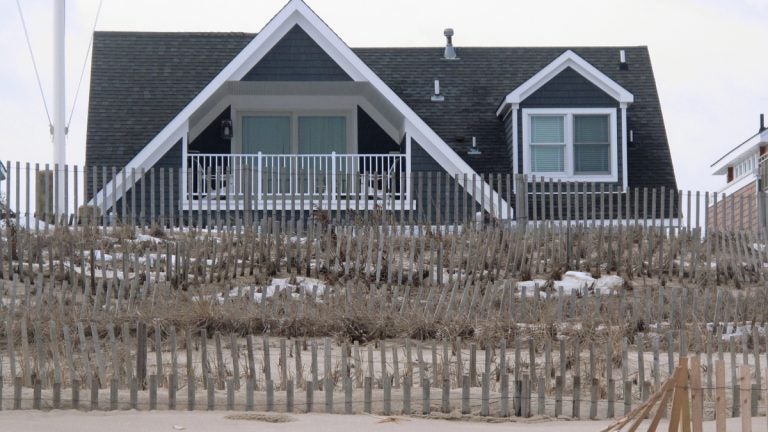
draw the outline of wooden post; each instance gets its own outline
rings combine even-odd
[[[715,403],[715,412],[716,428],[717,432],[726,432],[726,401],[725,386],[726,386],[725,379],[725,366],[723,360],[717,360],[715,363],[715,380],[716,384]]]
[[[149,410],[157,410],[157,392],[158,386],[157,375],[151,374],[149,377]]]
[[[411,409],[411,399],[412,379],[412,375],[409,374],[404,377],[403,390],[403,400],[402,411],[403,415],[410,415],[412,410]]]
[[[79,401],[80,381],[76,379],[72,381],[71,386],[72,384],[71,399],[72,409],[79,410]],[[14,400],[14,409],[20,409],[16,407]]]
[[[235,383],[235,379],[227,379],[226,382],[226,391],[227,395],[226,404],[226,410],[230,411],[234,409],[234,399]]]
[[[352,398],[353,387],[352,383],[352,379],[348,376],[343,376],[344,398],[344,410],[345,414],[350,415],[353,413]]]
[[[691,363],[691,403],[692,425],[692,432],[703,432],[703,395],[701,375],[700,359],[697,354],[690,359]]]
[[[372,377],[367,375],[364,379],[364,406],[363,411],[367,413],[372,413]]]
[[[112,378],[110,381],[110,403],[109,407],[110,411],[114,411],[118,409],[118,386],[119,382],[117,378]]]
[[[626,380],[628,381],[624,381],[624,416],[628,415],[631,411],[632,401],[632,381]]]
[[[90,403],[90,410],[99,410],[99,381],[98,376],[94,375],[91,382]]]
[[[33,384],[33,409],[40,410],[42,406],[42,385],[41,380],[36,378]]]
[[[213,376],[209,375],[204,377],[205,382],[206,380],[207,398],[207,410],[212,412],[215,408],[215,388],[212,377]]]
[[[740,375],[739,379],[740,387],[740,393],[738,397],[740,398],[741,424],[741,432],[752,432],[752,418],[750,406],[750,395],[751,391],[750,376],[750,365],[742,365],[740,368]]]
[[[140,321],[137,326],[137,347],[136,370],[136,378],[138,382],[138,385],[144,389],[147,370],[147,335],[146,324]]]

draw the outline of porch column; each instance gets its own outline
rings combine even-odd
[[[623,187],[626,192],[628,189],[628,166],[627,159],[628,161],[627,152],[628,145],[627,142],[627,111],[628,103],[621,103],[620,107],[621,111],[622,153],[622,177]]]
[[[190,202],[187,195],[188,191],[188,133],[184,133],[182,136],[182,162],[181,166],[182,170],[180,182],[179,207],[180,211],[183,211],[183,205],[186,200]]]
[[[331,168],[332,172],[331,181],[331,187],[328,193],[334,197],[339,196],[336,194],[337,182],[337,174],[336,169],[337,171],[336,158],[336,153],[334,150],[331,154]],[[329,198],[329,204],[331,201],[330,196]]]
[[[406,182],[405,199],[402,204],[403,206],[407,202],[409,211],[414,209],[412,209],[411,190],[411,166],[412,144],[411,142],[412,138],[410,132],[406,131],[405,136],[405,176]]]
[[[518,174],[519,146],[518,133],[518,116],[519,104],[512,104],[511,114],[512,118],[512,139],[513,153],[512,157],[513,161],[512,173],[513,175]],[[516,184],[517,183],[513,182],[513,190],[516,190]]]
[[[256,193],[257,209],[258,207],[258,202],[260,202],[260,198],[262,195],[262,181],[263,173],[262,175],[263,166],[262,153],[260,150],[257,154],[257,164],[256,169],[257,177],[257,195]]]

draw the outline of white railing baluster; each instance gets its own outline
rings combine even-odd
[[[397,191],[396,179],[404,177],[407,184],[407,154],[341,154],[267,155],[260,152],[252,155],[238,154],[225,155],[217,154],[188,154],[185,162],[189,175],[197,180],[186,186],[190,201],[209,198],[219,200],[226,195],[238,209],[246,191],[252,194],[257,209],[264,195],[309,193],[322,204],[338,205],[345,197],[355,195],[360,196],[373,194],[385,197],[390,193],[396,199],[405,201],[408,197],[407,189]],[[249,175],[245,175],[245,169],[249,170]]]

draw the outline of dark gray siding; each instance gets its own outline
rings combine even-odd
[[[475,202],[474,198],[465,192],[465,181],[468,189],[472,188],[473,178],[462,173],[458,177],[458,182],[455,174],[448,174],[420,144],[413,139],[411,147],[411,165],[414,187],[412,199],[416,201],[419,214],[423,222],[446,224],[463,223],[474,219],[476,213],[486,204],[482,202]],[[489,182],[494,190],[501,191],[502,196],[505,200],[507,196],[506,180],[508,175],[499,175],[479,174],[474,180],[478,186],[484,181]]]
[[[243,81],[351,81],[351,79],[305,31],[296,24],[261,60],[258,64],[243,77]]]
[[[362,154],[386,154],[392,151],[400,151],[400,145],[389,136],[362,108],[358,106],[357,113],[357,125],[358,151]]]
[[[231,152],[231,140],[222,138],[221,129],[221,122],[226,119],[231,120],[231,110],[228,106],[221,114],[206,127],[206,129],[190,142],[189,147],[190,152],[195,151],[200,153],[215,154],[227,154]]]
[[[520,168],[518,166],[517,170],[514,170],[514,142],[513,135],[514,137],[513,124],[513,117],[511,113],[505,117],[504,122],[504,128],[506,144],[506,147],[508,155],[509,166],[513,168],[512,172],[520,172]]]
[[[619,182],[611,183],[615,186],[621,185],[622,173],[622,152],[621,119],[618,102],[571,68],[566,68],[522,102],[518,111],[518,172],[523,172],[523,150],[524,146],[523,133],[523,109],[530,108],[615,108],[617,121],[616,128],[617,133],[618,173]],[[508,118],[505,126],[508,131],[507,137],[511,136],[511,118]]]
[[[549,107],[553,108],[568,107],[618,107],[618,102],[569,66],[528,97],[521,103],[521,107]]]
[[[179,209],[180,199],[180,170],[182,163],[182,142],[178,141],[150,170],[145,171],[145,177],[141,179],[141,171],[137,169],[135,173],[137,180],[136,184],[126,192],[125,200],[118,200],[115,211],[117,215],[122,215],[122,207],[125,203],[127,218],[131,213],[131,208],[135,205],[134,211],[137,219],[143,214],[145,218],[143,222],[148,224],[152,215],[153,205],[154,203],[154,215],[159,215],[162,206],[166,218],[177,217]],[[130,185],[131,173],[127,172],[127,181]],[[173,193],[173,202],[169,201],[171,189]],[[163,171],[163,182],[161,183],[161,171]],[[173,189],[170,179],[173,174]]]

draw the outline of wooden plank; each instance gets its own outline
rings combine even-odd
[[[716,432],[726,432],[726,394],[725,390],[726,386],[725,377],[725,365],[723,360],[717,360],[715,363],[715,380],[716,384],[715,403],[715,410]]]
[[[701,373],[700,357],[696,355],[690,358],[691,394],[691,408],[692,432],[703,432],[703,395]]]
[[[752,416],[750,406],[750,395],[751,391],[750,369],[750,365],[742,365],[740,368],[740,374],[739,378],[740,392],[738,396],[740,401],[741,421],[741,432],[752,432]]]

